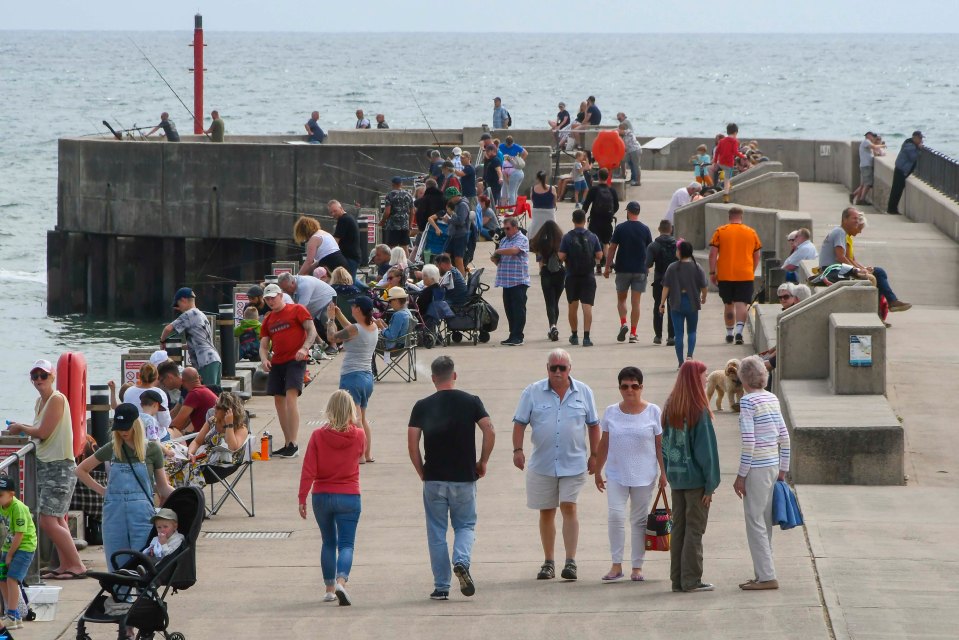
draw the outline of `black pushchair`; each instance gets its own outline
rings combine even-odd
[[[121,568],[114,572],[88,572],[87,575],[99,581],[100,590],[77,621],[76,640],[92,640],[86,629],[87,624],[118,624],[118,640],[126,640],[128,628],[137,629],[137,640],[152,639],[159,631],[165,640],[185,640],[185,634],[167,631],[170,622],[165,598],[171,588],[175,591],[190,588],[196,581],[196,544],[204,518],[205,508],[203,492],[197,487],[184,487],[174,490],[163,506],[176,512],[178,517],[178,530],[186,539],[173,553],[157,562],[137,550],[122,550],[114,553],[111,562],[119,556],[132,556]],[[155,527],[150,534],[151,538],[156,535]]]
[[[483,293],[489,289],[488,285],[482,283],[483,267],[472,272],[467,281],[467,291],[466,302],[460,306],[452,306],[453,317],[445,319],[446,330],[455,344],[463,341],[464,337],[475,345],[488,342],[492,332],[496,330],[498,323],[498,314],[495,310],[483,297]]]

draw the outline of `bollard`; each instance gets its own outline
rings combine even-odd
[[[232,304],[222,304],[218,306],[218,318],[217,323],[219,327],[221,356],[222,364],[222,376],[227,377],[234,377],[236,374],[236,354],[235,337],[233,331],[235,325],[234,318],[234,308]]]
[[[183,345],[181,337],[176,337],[170,336],[166,342],[166,349],[168,356],[168,358],[172,360],[182,367],[183,365]]]
[[[90,385],[90,403],[89,408],[91,415],[89,430],[96,441],[98,446],[102,446],[111,441],[109,421],[110,401],[109,389],[107,385]]]

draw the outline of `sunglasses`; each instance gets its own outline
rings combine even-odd
[[[548,367],[549,371],[553,373],[560,372],[564,372],[569,369],[568,365],[560,364],[555,364]]]
[[[46,372],[42,371],[36,372],[30,372],[30,378],[32,381],[41,380],[47,380],[50,374]]]
[[[633,383],[629,384],[620,384],[619,386],[620,390],[629,390],[631,389],[635,391],[640,389],[641,385],[638,383]]]
[[[787,300],[791,298],[792,296],[787,294],[785,295],[779,295],[778,298],[780,300]]]

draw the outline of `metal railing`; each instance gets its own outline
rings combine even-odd
[[[915,173],[917,177],[952,200],[959,201],[959,161],[929,147],[925,147],[920,153]]]
[[[0,463],[0,475],[7,475],[17,479],[18,493],[20,497],[34,515],[38,538],[38,542],[42,542],[46,537],[39,526],[36,456],[36,446],[35,442],[18,437],[10,436],[2,436],[0,440],[0,446],[8,450],[13,446],[22,445],[14,452],[6,456]],[[33,560],[27,574],[26,583],[33,584],[38,583],[39,573],[39,554],[40,546],[38,543],[38,552],[34,554]]]

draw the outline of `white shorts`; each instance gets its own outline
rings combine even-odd
[[[587,472],[576,475],[558,477],[542,475],[527,469],[526,478],[527,504],[528,508],[537,510],[554,509],[559,507],[560,503],[576,503],[580,492],[586,483]]]

